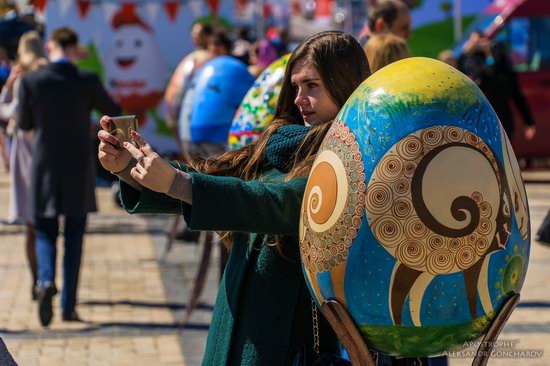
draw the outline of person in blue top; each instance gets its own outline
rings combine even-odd
[[[225,232],[224,239],[231,250],[229,260],[220,285],[207,342],[203,365],[290,365],[303,345],[314,347],[311,297],[301,271],[298,238],[300,208],[308,174],[318,149],[333,120],[350,95],[371,72],[363,49],[353,37],[342,32],[328,31],[313,36],[301,43],[290,57],[273,122],[258,141],[239,150],[226,153],[218,158],[191,162],[187,165],[163,160],[139,134],[133,134],[140,147],[124,144],[125,149],[115,149],[118,140],[107,132],[111,119],[105,115],[101,121],[99,159],[106,169],[118,175],[121,180],[121,197],[124,206],[129,213],[182,213],[191,230],[215,230]],[[321,317],[319,321],[320,350],[338,354],[338,342],[327,322]]]

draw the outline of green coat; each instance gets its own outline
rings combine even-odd
[[[131,213],[181,213],[192,230],[231,231],[236,233],[229,260],[220,285],[207,342],[203,365],[291,365],[295,355],[303,343],[312,346],[313,340],[311,306],[311,298],[302,273],[299,253],[298,230],[300,207],[307,179],[301,178],[282,183],[283,174],[273,168],[262,180],[246,181],[236,178],[211,176],[192,172],[193,206],[188,205],[166,195],[147,190],[140,192],[121,182],[121,194],[124,207]],[[339,353],[337,339],[325,320],[320,314],[320,332],[321,350],[333,353]],[[281,256],[274,247],[267,244],[270,235],[285,235],[284,252]]]

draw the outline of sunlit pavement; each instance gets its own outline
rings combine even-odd
[[[28,271],[24,254],[24,232],[22,226],[0,224],[0,335],[19,365],[98,365],[199,365],[202,357],[218,284],[217,261],[214,257],[205,292],[187,327],[180,329],[179,324],[191,284],[195,275],[201,250],[198,245],[176,243],[163,264],[159,259],[166,242],[164,233],[172,222],[172,218],[164,216],[131,216],[116,206],[109,188],[99,188],[97,192],[99,212],[89,216],[88,233],[85,240],[77,310],[84,323],[62,322],[59,306],[59,295],[54,298],[54,319],[49,328],[42,328],[39,322],[36,303],[31,301],[31,277]],[[2,172],[0,176],[0,219],[7,218],[9,181],[7,174]],[[61,287],[62,238],[58,242],[58,262],[57,285]]]
[[[199,365],[203,355],[206,337],[217,287],[217,258],[213,258],[205,293],[187,328],[178,329],[190,287],[196,272],[201,249],[198,245],[176,243],[163,264],[159,259],[165,245],[165,232],[172,223],[172,218],[160,216],[130,216],[115,205],[109,188],[101,188],[97,190],[100,210],[89,218],[89,233],[86,238],[80,285],[78,311],[85,323],[65,323],[60,320],[58,296],[54,299],[55,313],[51,326],[47,329],[40,327],[35,303],[30,300],[31,282],[24,255],[24,235],[22,226],[0,224],[0,334],[18,363],[23,366],[41,365]],[[503,331],[489,365],[550,365],[550,247],[533,241],[528,275],[523,288],[521,301]],[[526,173],[533,234],[550,208],[550,172]],[[9,180],[5,173],[0,173],[0,220],[7,217]],[[471,365],[471,352],[465,352],[451,357],[451,365]],[[59,270],[57,285],[62,285]],[[58,256],[58,263],[62,257],[62,249]]]

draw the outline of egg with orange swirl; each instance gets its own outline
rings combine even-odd
[[[485,334],[504,302],[521,289],[527,269],[530,245],[528,203],[517,160],[495,113],[477,86],[457,70],[436,60],[424,58],[410,58],[392,64],[378,71],[361,84],[342,108],[321,145],[306,185],[300,221],[300,246],[304,275],[314,299],[320,305],[324,300],[335,299],[346,308],[370,348],[392,355],[410,357],[430,356],[457,349]]]

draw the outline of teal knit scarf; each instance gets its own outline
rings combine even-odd
[[[270,165],[282,172],[288,172],[292,166],[293,160],[293,155],[300,144],[311,129],[310,126],[297,125],[293,124],[279,127],[273,135],[269,139],[266,148],[265,157]]]

